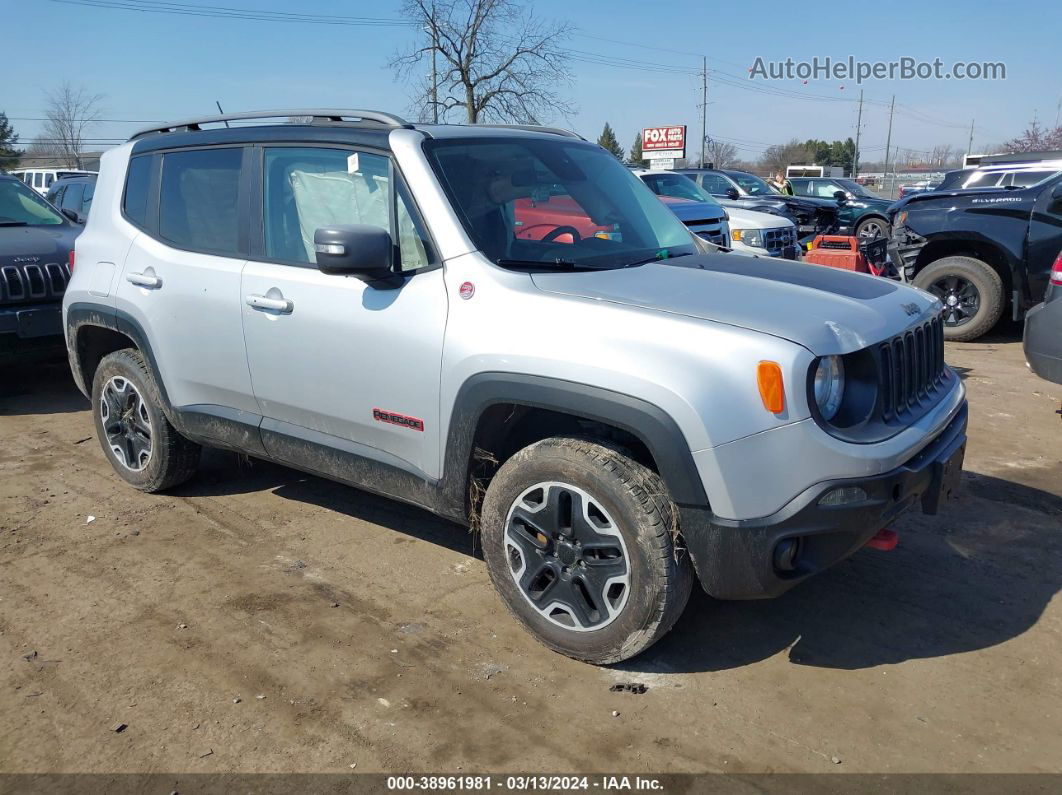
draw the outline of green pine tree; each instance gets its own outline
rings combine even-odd
[[[4,112],[0,112],[0,171],[8,170],[18,166],[21,154],[15,147],[19,139]]]
[[[606,120],[602,133],[597,142],[598,144],[611,153],[622,162],[624,159],[625,153],[623,149],[619,144],[614,132]]]
[[[642,135],[640,131],[636,135],[635,139],[630,151],[629,163],[634,166],[644,168],[648,167],[648,161],[643,158],[642,153]]]

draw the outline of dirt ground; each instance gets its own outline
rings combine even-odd
[[[210,452],[198,477],[170,495],[144,495],[114,476],[95,439],[89,412],[63,365],[7,370],[0,377],[0,769],[7,772],[79,771],[142,772],[358,771],[911,772],[1062,771],[1062,421],[1062,389],[1029,374],[1015,331],[982,342],[948,347],[948,360],[966,380],[971,404],[965,497],[939,517],[906,516],[897,525],[901,545],[893,552],[866,551],[774,601],[723,604],[696,591],[678,627],[650,652],[618,668],[596,668],[550,653],[517,628],[497,602],[470,534],[420,511],[273,465]],[[646,683],[645,694],[609,692],[619,682]]]

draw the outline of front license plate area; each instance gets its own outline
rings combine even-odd
[[[935,462],[933,483],[922,498],[923,513],[936,514],[942,502],[951,501],[958,497],[960,488],[965,449],[965,442],[945,460]]]

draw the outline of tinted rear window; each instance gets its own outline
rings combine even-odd
[[[126,216],[130,221],[139,226],[146,226],[148,197],[149,192],[152,157],[148,155],[131,158],[129,163],[126,180],[125,194],[123,202],[123,209]]]
[[[183,248],[222,254],[238,254],[238,193],[242,156],[241,148],[221,148],[193,151],[167,153],[163,157],[159,217],[159,235]]]

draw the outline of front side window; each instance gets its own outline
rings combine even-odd
[[[654,259],[697,253],[690,232],[645,184],[610,154],[593,145],[564,138],[501,139],[484,137],[475,139],[427,141],[424,148],[471,240],[486,257],[505,268],[608,268],[629,266]]]
[[[44,183],[43,181],[44,177],[43,173],[37,171],[33,176],[33,185],[35,188],[39,188],[43,187]]]
[[[736,174],[733,178],[747,194],[754,196],[765,196],[778,195],[778,192],[762,179],[752,174]]]
[[[721,175],[715,174],[701,174],[701,186],[708,192],[716,196],[726,196],[728,191],[734,187],[729,180]]]
[[[166,153],[163,157],[159,207],[159,236],[183,248],[226,255],[238,254],[238,197],[243,152],[241,148],[220,148]]]
[[[263,161],[264,183],[264,243],[266,257],[286,262],[315,264],[314,235],[318,228],[357,224],[372,225],[388,231],[398,246],[398,269],[405,272],[424,267],[429,263],[424,233],[420,224],[411,213],[404,189],[400,189],[397,196],[392,189],[393,174],[388,157],[370,153],[311,147],[266,147]],[[391,209],[394,202],[397,233],[392,228]]]
[[[0,227],[19,226],[58,225],[64,223],[64,219],[36,192],[19,181],[4,179],[0,181]]]
[[[716,200],[711,196],[710,192],[699,186],[691,179],[683,175],[671,174],[653,174],[643,176],[643,179],[655,193],[659,195],[695,201],[699,201],[717,204]]]

